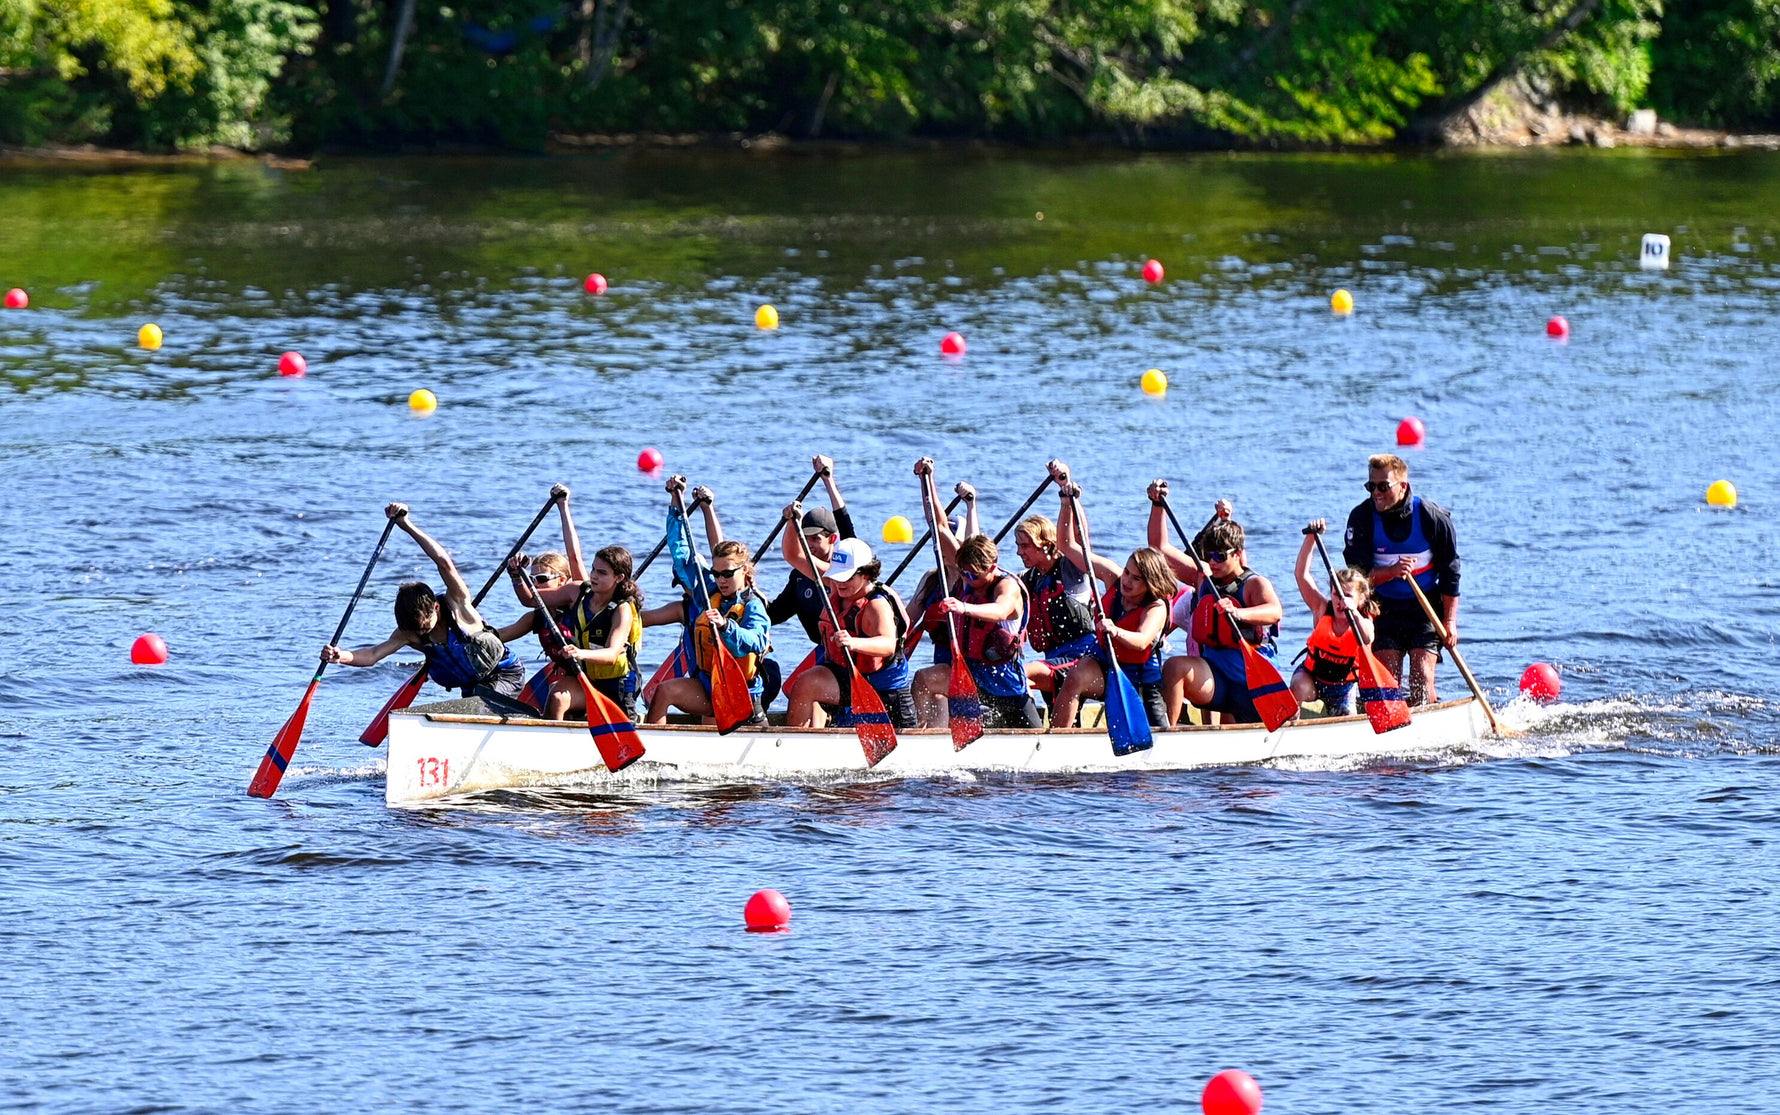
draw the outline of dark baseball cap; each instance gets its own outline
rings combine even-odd
[[[804,511],[801,521],[801,532],[806,536],[813,533],[828,534],[839,534],[838,528],[834,515],[828,508],[817,506]]]

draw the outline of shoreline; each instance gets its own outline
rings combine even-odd
[[[663,132],[571,133],[551,132],[541,152],[484,144],[453,142],[405,144],[396,148],[360,147],[323,148],[306,154],[244,150],[222,146],[190,151],[151,151],[86,144],[27,147],[0,144],[0,164],[53,163],[123,166],[257,162],[276,170],[306,170],[325,157],[487,157],[546,158],[631,151],[732,150],[766,153],[860,155],[881,151],[977,151],[987,153],[1127,154],[1165,153],[1326,154],[1436,154],[1459,151],[1494,152],[1578,147],[1705,151],[1758,149],[1780,151],[1780,134],[1746,133],[1714,129],[1686,128],[1662,122],[1633,130],[1598,117],[1556,116],[1516,121],[1511,127],[1466,129],[1468,136],[1446,135],[1443,141],[1420,143],[1409,140],[1366,146],[1261,145],[1250,143],[1134,142],[1128,138],[1092,135],[1046,143],[1030,143],[979,137],[916,137],[861,139],[801,139],[778,132],[667,133]]]

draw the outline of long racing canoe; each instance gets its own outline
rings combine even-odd
[[[852,729],[771,727],[719,735],[713,727],[685,724],[638,726],[647,755],[617,775],[607,772],[584,723],[489,715],[478,701],[452,701],[406,709],[390,717],[385,802],[404,806],[491,790],[530,788],[598,788],[683,780],[739,782],[778,780],[917,777],[996,772],[1061,774],[1183,770],[1294,759],[1333,760],[1429,753],[1458,748],[1488,733],[1487,717],[1475,698],[1468,697],[1415,709],[1411,724],[1380,736],[1363,716],[1297,720],[1272,733],[1259,725],[1188,726],[1157,732],[1151,749],[1116,758],[1103,729],[992,731],[958,752],[946,730],[903,731],[894,752],[870,770]]]

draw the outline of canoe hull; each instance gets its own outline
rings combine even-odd
[[[1375,734],[1364,716],[1294,722],[1273,733],[1258,726],[1193,727],[1156,732],[1154,748],[1116,758],[1103,730],[990,732],[959,753],[945,731],[901,732],[897,749],[875,768],[869,768],[852,730],[774,728],[720,735],[708,727],[669,725],[640,728],[646,756],[616,776],[607,772],[584,724],[460,714],[432,706],[399,711],[390,719],[386,803],[396,807],[476,792],[529,787],[598,788],[676,780],[736,781],[940,776],[968,772],[1084,773],[1182,770],[1292,759],[1338,759],[1423,753],[1459,747],[1487,733],[1486,717],[1473,698],[1417,709],[1411,725],[1382,735]]]

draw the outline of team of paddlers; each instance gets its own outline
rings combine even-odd
[[[564,548],[506,563],[523,615],[502,627],[485,620],[452,558],[396,503],[385,510],[439,567],[444,593],[420,581],[401,584],[395,602],[396,630],[374,647],[323,649],[323,661],[366,667],[407,646],[423,653],[430,679],[507,714],[571,718],[602,697],[634,721],[640,697],[648,723],[664,722],[672,710],[711,718],[715,672],[738,665],[752,704],[744,722],[764,723],[764,711],[783,690],[791,726],[846,725],[856,708],[855,678],[870,686],[896,729],[946,727],[954,654],[969,667],[985,728],[1039,728],[1045,725],[1034,694],[1043,696],[1051,727],[1076,726],[1084,699],[1105,697],[1109,669],[1117,665],[1153,728],[1177,726],[1189,706],[1228,724],[1260,721],[1244,658],[1274,658],[1283,605],[1272,582],[1246,565],[1245,533],[1225,501],[1191,540],[1179,527],[1164,479],[1149,484],[1148,544],[1118,563],[1092,550],[1079,488],[1062,462],[1050,461],[1047,482],[1061,495],[1058,516],[1025,515],[1045,486],[993,538],[978,528],[975,490],[959,483],[951,507],[942,509],[930,458],[915,464],[939,561],[906,599],[890,584],[870,546],[858,537],[829,458],[817,457],[802,497],[785,507],[781,551],[792,570],[783,589],[770,601],[755,583],[754,553],[724,534],[712,493],[672,476],[663,542],[680,596],[671,602],[646,607],[630,551],[614,544],[585,559],[564,486],[553,488]],[[1360,684],[1399,686],[1406,665],[1410,705],[1434,700],[1434,669],[1442,645],[1455,646],[1460,561],[1450,515],[1411,491],[1406,462],[1392,454],[1370,457],[1365,499],[1348,516],[1341,569],[1311,572],[1325,523],[1306,525],[1294,580],[1314,623],[1289,689],[1301,706],[1329,715],[1355,713]],[[787,678],[772,656],[772,628],[795,617],[816,649]],[[657,625],[680,628],[680,645],[645,686],[638,666],[644,630]],[[530,678],[508,644],[535,633],[553,661]],[[999,543],[1011,527],[1022,572],[1004,570]],[[695,543],[688,510],[699,511],[709,543],[708,562]],[[827,489],[829,508],[801,504],[818,479]],[[917,669],[912,660],[923,638],[931,644],[932,665]],[[1390,679],[1361,678],[1361,659],[1381,665]],[[1185,635],[1185,653],[1167,655],[1172,632]]]

